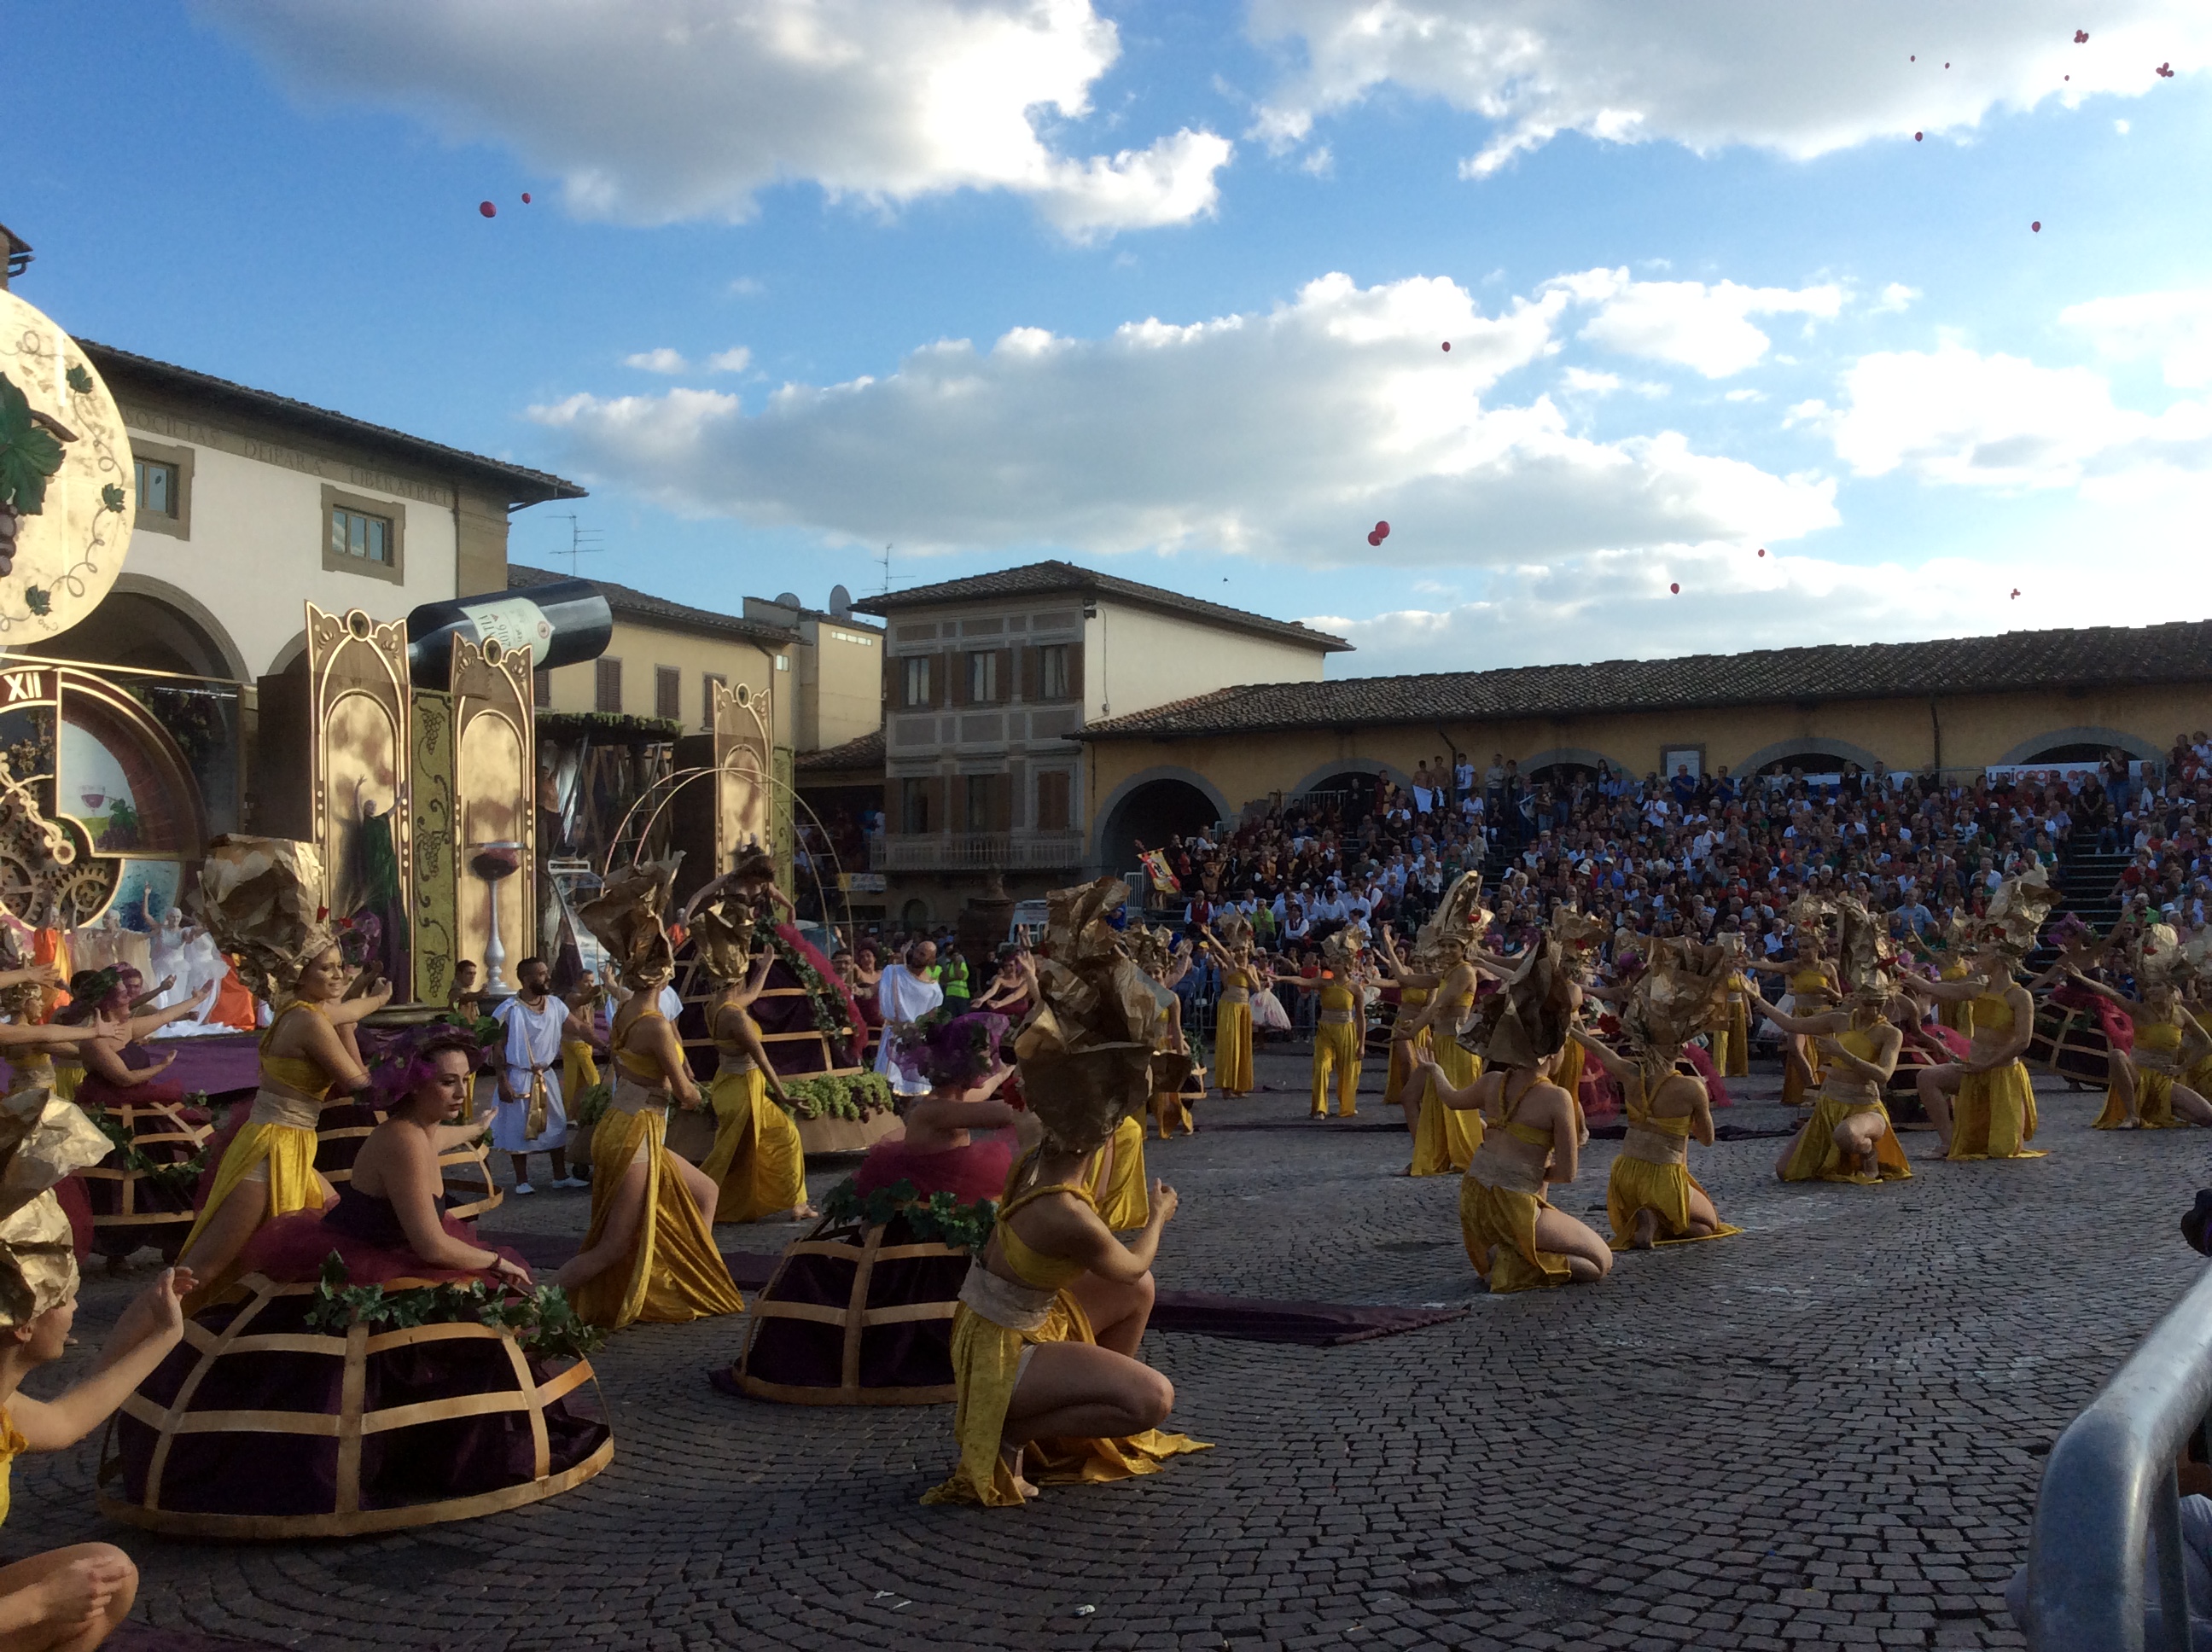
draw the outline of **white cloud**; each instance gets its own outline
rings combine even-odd
[[[716,373],[742,373],[750,363],[750,353],[748,348],[740,346],[718,352],[708,357],[706,366],[708,370]]]
[[[1200,547],[1267,557],[1450,567],[1721,539],[1783,541],[1835,522],[1831,481],[1771,474],[1741,460],[1699,452],[1667,429],[1602,444],[1573,435],[1550,397],[1492,407],[1483,398],[1505,374],[1547,359],[1568,298],[1556,287],[1486,316],[1454,282],[1419,277],[1367,288],[1331,274],[1276,309],[1182,325],[1149,319],[1093,341],[1017,328],[986,350],[954,340],[914,350],[890,375],[826,386],[787,384],[751,410],[733,395],[683,389],[653,397],[576,396],[532,413],[560,437],[562,464],[637,488],[686,513],[805,525],[835,538],[926,550],[1060,548],[1088,555]],[[1379,554],[1364,546],[1364,528],[1386,515],[1395,530]]]
[[[1745,402],[1759,402],[1765,399],[1765,393],[1755,389],[1745,387],[1730,390],[1725,393],[1723,399],[1732,403]]]
[[[1623,268],[1591,270],[1547,282],[1545,289],[1564,291],[1579,301],[1596,307],[1596,313],[1577,336],[1613,352],[1686,366],[1710,379],[1729,376],[1753,366],[1765,355],[1771,340],[1746,318],[1753,314],[1796,313],[1831,319],[1841,311],[1842,288],[1829,283],[1800,289],[1746,287],[1733,282],[1640,282]]]
[[[633,354],[624,358],[624,365],[637,369],[663,374],[677,374],[685,371],[688,364],[683,355],[672,348],[660,347],[651,350]]]
[[[1120,56],[1118,32],[1085,0],[200,0],[200,9],[252,43],[303,93],[395,103],[422,113],[452,140],[502,142],[530,165],[560,175],[570,209],[586,216],[648,223],[699,218],[750,219],[759,191],[787,180],[812,181],[834,196],[896,203],[958,189],[1006,190],[1030,197],[1048,220],[1073,239],[1187,221],[1211,212],[1232,146],[1212,132],[1185,129],[1108,157],[1060,155],[1040,133],[1041,124],[1088,115],[1091,88]]]
[[[1616,374],[1571,366],[1565,367],[1561,376],[1562,388],[1569,392],[1595,396],[1607,396],[1617,392],[1622,387],[1623,380]]]
[[[744,297],[759,296],[766,292],[766,284],[757,277],[743,276],[732,279],[726,290],[732,296]]]
[[[1923,295],[1921,290],[1893,281],[1885,287],[1876,301],[1868,307],[1869,314],[1901,313]]]
[[[1254,37],[1304,58],[1264,103],[1254,131],[1276,146],[1303,141],[1316,118],[1355,105],[1388,82],[1485,118],[1492,135],[1462,171],[1480,177],[1569,130],[1607,142],[1673,141],[1702,153],[1743,143],[1804,159],[1874,140],[1972,130],[1990,113],[2103,93],[2140,94],[2159,85],[2154,64],[2193,70],[2212,61],[2212,11],[2197,0],[2101,0],[2086,46],[2071,41],[2083,13],[2077,0],[2011,0],[1997,7],[1958,0],[1862,0],[1851,5],[1777,6],[1769,0],[1680,0],[1664,5],[1590,0],[1253,0],[1249,27]]]
[[[2087,333],[2102,354],[2118,360],[2155,360],[2160,363],[2166,383],[2182,389],[2212,386],[2212,288],[2105,297],[2069,307],[2060,313],[2061,323]]]
[[[1952,342],[1933,352],[1882,352],[1861,358],[1843,375],[1844,403],[1831,428],[1838,455],[1861,476],[1881,476],[1902,468],[1926,482],[2046,490],[2160,469],[2203,472],[2212,459],[2212,407],[2183,401],[2154,416],[2116,406],[2104,378],[2085,367],[2046,367],[2004,353],[1984,355]]]

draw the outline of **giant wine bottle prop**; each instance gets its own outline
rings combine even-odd
[[[449,687],[453,636],[459,635],[478,645],[495,639],[505,651],[529,647],[533,669],[542,670],[594,659],[606,649],[611,638],[611,612],[607,598],[593,581],[574,578],[531,587],[422,604],[410,611],[407,623],[410,677],[416,688],[443,691]]]

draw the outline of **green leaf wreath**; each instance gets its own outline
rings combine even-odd
[[[475,1321],[514,1337],[529,1355],[544,1359],[587,1357],[605,1344],[607,1331],[580,1321],[562,1288],[549,1285],[519,1292],[482,1281],[453,1282],[388,1293],[382,1285],[355,1286],[341,1254],[334,1250],[325,1258],[306,1320],[311,1330],[341,1336],[357,1323],[374,1331],[414,1328],[427,1324]]]
[[[870,1227],[884,1224],[902,1215],[917,1241],[939,1242],[954,1248],[977,1252],[988,1242],[996,1220],[997,1201],[987,1198],[964,1206],[950,1192],[940,1190],[924,1197],[908,1179],[861,1195],[850,1177],[832,1189],[821,1205],[823,1217],[836,1222],[855,1221]]]
[[[188,1157],[172,1160],[155,1160],[136,1144],[131,1128],[104,1108],[97,1105],[84,1110],[113,1145],[124,1169],[139,1175],[166,1191],[190,1195],[195,1189],[207,1162],[207,1148],[203,1146]],[[186,1099],[186,1106],[207,1106],[205,1092],[196,1092]]]

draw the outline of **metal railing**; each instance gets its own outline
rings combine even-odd
[[[1085,862],[1085,835],[1074,830],[991,833],[889,834],[870,839],[870,870],[913,872],[1011,870],[1048,871],[1078,868]]]
[[[2181,1532],[2177,1457],[2212,1408],[2212,1271],[2208,1271],[2148,1336],[2091,1405],[2069,1426],[2051,1452],[2039,1489],[2027,1564],[2027,1620],[2022,1626],[2036,1652],[2189,1652],[2191,1643]],[[2147,1540],[2155,1532],[2162,1646],[2147,1649],[2143,1585]]]

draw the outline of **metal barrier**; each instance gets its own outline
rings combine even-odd
[[[2036,1652],[2189,1652],[2191,1631],[2182,1550],[2177,1457],[2212,1408],[2212,1271],[2208,1271],[2148,1336],[2099,1396],[2067,1429],[2051,1454],[2039,1490],[2027,1564],[2028,1621],[2022,1626]],[[2147,1539],[2157,1533],[2159,1598],[2163,1646],[2147,1649],[2143,1583]]]

